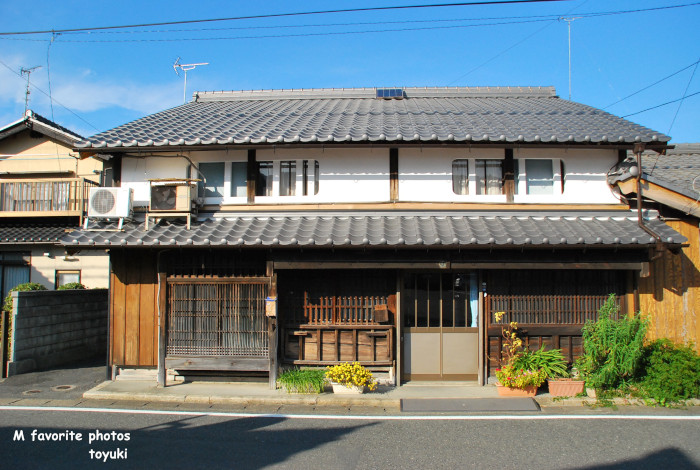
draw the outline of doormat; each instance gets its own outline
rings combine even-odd
[[[422,398],[417,398],[413,399],[401,399],[401,411],[406,412],[489,412],[534,411],[541,411],[538,404],[533,398],[432,398],[428,399]]]

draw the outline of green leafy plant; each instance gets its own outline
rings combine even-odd
[[[325,375],[330,381],[347,386],[356,386],[361,387],[365,386],[369,388],[369,390],[374,390],[376,386],[376,382],[373,378],[372,373],[364,367],[358,362],[351,363],[347,362],[327,368]]]
[[[30,283],[26,283],[20,284],[11,289],[5,299],[4,298],[3,310],[11,312],[13,307],[12,297],[11,293],[18,291],[28,291],[47,290],[47,288],[41,284],[29,282]]]
[[[290,369],[279,376],[278,380],[279,384],[289,393],[321,393],[324,391],[325,379],[325,369]]]
[[[612,293],[599,311],[598,321],[587,321],[583,328],[583,355],[576,360],[576,365],[586,381],[586,386],[601,390],[615,389],[632,381],[639,376],[643,366],[644,348],[644,339],[647,329],[648,322],[638,314],[628,317],[619,315],[619,308],[615,303],[615,297]]]
[[[691,346],[683,346],[675,345],[667,339],[661,339],[653,342],[644,349],[644,376],[638,385],[638,393],[647,398],[653,398],[658,403],[663,405],[688,399],[700,397],[700,357]]]
[[[70,282],[72,283],[67,283],[60,286],[56,289],[57,291],[64,290],[82,290],[87,288],[82,284],[78,282]]]
[[[524,350],[519,356],[514,359],[513,363],[514,369],[537,370],[542,370],[545,375],[545,379],[557,377],[569,377],[567,363],[560,349],[550,349],[548,350],[543,347],[535,351]]]

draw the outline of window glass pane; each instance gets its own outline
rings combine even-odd
[[[199,170],[204,176],[206,180],[203,184],[205,197],[223,197],[224,176],[225,166],[224,162],[217,162],[213,163],[199,163]]]
[[[417,320],[416,327],[428,327],[428,310],[429,286],[430,278],[426,275],[416,275],[416,308]]]
[[[527,194],[553,194],[553,175],[552,160],[539,160],[529,159],[525,161],[527,181]]]
[[[429,321],[428,327],[440,327],[440,279],[438,275],[429,275],[428,294],[429,298],[428,299]]]
[[[247,162],[232,162],[231,167],[231,197],[247,197]]]
[[[453,292],[455,316],[455,327],[463,327],[467,326],[466,320],[467,308],[467,282],[464,274],[456,274],[454,277]]]
[[[468,195],[468,161],[464,159],[453,160],[452,168],[452,172],[453,188],[454,193],[460,195]]]
[[[66,284],[71,283],[80,283],[80,271],[56,271],[56,288]]]
[[[296,161],[280,161],[280,196],[291,196],[295,195],[296,181]]]
[[[30,278],[30,270],[29,266],[3,266],[3,279],[4,283],[3,288],[3,296],[6,296],[9,290],[20,284],[29,282]]]
[[[442,304],[442,326],[447,328],[454,326],[453,294],[453,283],[452,274],[442,274],[441,278],[442,284],[441,286],[442,290],[441,294]]]
[[[502,167],[502,160],[476,160],[476,180],[477,184],[476,193],[484,195],[492,195],[503,194]]]
[[[256,196],[272,196],[273,174],[273,165],[271,161],[262,161],[258,163],[258,169],[256,185]]]
[[[402,299],[403,303],[402,308],[402,314],[404,318],[404,327],[416,327],[415,315],[416,309],[415,303],[416,299],[416,281],[415,276],[406,276],[404,283],[404,291],[402,294]]]

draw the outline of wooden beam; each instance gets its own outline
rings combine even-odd
[[[656,184],[642,179],[642,192],[644,198],[651,199],[665,205],[696,217],[700,217],[700,203],[699,201],[680,194]],[[626,194],[637,193],[636,181],[634,177],[617,183],[623,193]]]
[[[221,370],[246,372],[247,371],[269,371],[269,358],[224,357],[212,356],[186,357],[174,356],[166,357],[167,368],[178,370],[192,370],[217,371]]]
[[[598,263],[592,262],[530,263],[518,263],[496,262],[492,263],[482,262],[451,262],[452,269],[522,269],[535,270],[539,269],[556,270],[580,269],[595,270],[634,270],[639,271],[643,269],[643,262],[630,262],[626,263],[604,262]]]
[[[443,266],[438,262],[413,263],[413,262],[400,263],[392,262],[379,262],[375,263],[367,262],[334,262],[316,261],[312,262],[298,261],[275,261],[275,266],[277,270],[300,269],[311,269],[315,270],[320,269],[429,269],[433,270],[442,269],[449,269],[450,263],[448,262]]]

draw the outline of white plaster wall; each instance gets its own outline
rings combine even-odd
[[[613,204],[618,202],[607,183],[607,172],[617,161],[617,151],[604,149],[515,149],[514,154],[515,159],[542,158],[554,160],[554,170],[555,174],[554,193],[550,195],[525,195],[525,182],[521,179],[518,193],[515,197],[515,203],[568,203],[591,204]],[[561,193],[560,160],[564,162],[565,171],[564,194]],[[525,167],[522,161],[520,167]]]
[[[412,148],[410,149],[399,149],[399,200],[404,201],[429,202],[506,202],[506,195],[480,195],[474,194],[476,186],[475,159],[503,159],[505,154],[504,149],[477,149],[461,148],[447,149],[425,148]],[[457,159],[468,159],[469,185],[469,195],[459,195],[454,193],[452,185],[452,162]]]
[[[148,206],[150,197],[150,186],[149,179],[172,178],[187,178],[187,169],[190,165],[188,161],[181,157],[172,156],[168,157],[149,157],[143,158],[125,157],[122,162],[122,175],[121,186],[134,189],[134,197],[133,204],[135,207],[142,206]]]
[[[109,288],[109,256],[106,250],[83,251],[73,255],[67,255],[63,248],[47,246],[31,249],[30,282],[35,282],[43,285],[49,289],[55,289],[55,275],[57,270],[76,271],[81,270],[81,283],[89,288]]]

